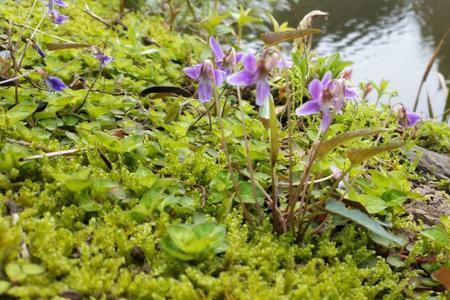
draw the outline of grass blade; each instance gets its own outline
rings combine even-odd
[[[420,84],[419,88],[414,105],[413,111],[416,112],[418,104],[421,91],[424,84],[427,79],[433,65],[439,53],[443,46],[445,40],[450,32],[450,27],[449,27],[441,39],[436,49],[427,65]]]

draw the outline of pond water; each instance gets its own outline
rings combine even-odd
[[[325,55],[340,51],[346,60],[353,60],[353,78],[355,82],[370,80],[379,83],[382,78],[390,81],[389,89],[398,91],[399,96],[393,99],[392,103],[402,102],[412,110],[420,82],[425,68],[441,38],[450,24],[450,0],[299,0],[297,4],[292,4],[290,9],[278,11],[274,14],[278,21],[288,21],[291,27],[296,27],[303,16],[311,10],[319,9],[330,13],[328,20],[315,22],[316,27],[325,29],[324,33],[314,38],[314,46],[320,55]],[[439,72],[447,81],[447,86],[450,78],[450,38],[446,41],[423,89],[417,111],[428,117],[426,94],[429,93],[435,116],[442,114],[445,103],[445,96],[439,80]]]

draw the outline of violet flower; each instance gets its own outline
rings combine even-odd
[[[412,127],[422,120],[421,119],[420,115],[414,112],[409,111],[402,105],[398,113],[398,121],[401,127]]]
[[[214,88],[220,87],[223,83],[226,77],[226,73],[221,70],[215,70],[212,62],[207,59],[203,63],[192,66],[184,69],[185,74],[192,79],[199,82],[198,91],[198,98],[200,102],[204,103],[209,101],[212,97],[214,92]]]
[[[54,24],[60,25],[66,22],[69,18],[68,16],[61,14],[60,15],[56,9],[51,9],[49,13],[52,20]]]
[[[36,41],[32,40],[30,42],[33,49],[35,49],[36,52],[43,58],[47,57],[46,56],[45,52],[42,49]]]
[[[57,91],[61,91],[65,89],[67,87],[62,80],[56,77],[52,76],[48,76],[44,78],[44,80],[47,86],[50,90]]]
[[[347,183],[351,180],[349,180],[349,176],[347,173],[342,179],[343,171],[336,166],[334,165],[333,165],[329,167],[331,171],[333,176],[336,180],[340,180],[338,184],[338,188],[341,189],[345,189],[345,183]]]
[[[261,106],[267,102],[270,96],[270,92],[269,75],[273,68],[278,67],[285,67],[288,65],[281,59],[281,55],[278,51],[271,49],[267,49],[264,53],[258,60],[253,54],[246,54],[242,59],[244,70],[238,72],[228,77],[227,81],[230,85],[239,86],[248,86],[256,84],[256,105]]]
[[[346,86],[343,78],[332,80],[332,75],[331,71],[328,71],[321,80],[315,79],[311,81],[308,87],[309,92],[312,98],[313,99],[305,103],[295,110],[298,116],[303,116],[310,115],[322,112],[322,119],[320,127],[320,132],[325,132],[331,123],[332,119],[332,109],[336,112],[341,112],[346,99],[354,99],[357,95],[356,91],[351,88]]]
[[[54,5],[62,7],[68,7],[67,3],[66,3],[62,0],[49,0],[48,3],[47,7],[51,10],[52,10]]]
[[[110,56],[108,56],[103,53],[99,51],[95,53],[94,56],[100,63],[102,67],[104,67],[108,64],[114,60],[114,58]]]
[[[215,58],[215,61],[219,69],[226,72],[227,76],[236,70],[236,65],[242,60],[243,54],[242,52],[237,52],[237,54],[233,48],[229,49],[225,55],[219,43],[212,36],[210,39],[210,47],[212,51]]]

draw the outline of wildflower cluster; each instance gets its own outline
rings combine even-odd
[[[344,78],[332,79],[332,74],[330,70],[323,76],[322,80],[315,79],[310,82],[308,89],[312,99],[296,109],[296,113],[298,116],[302,116],[314,114],[322,112],[322,121],[320,127],[320,132],[325,132],[331,123],[333,118],[333,113],[341,113],[342,110],[345,103],[348,99],[356,99],[358,93],[352,88],[347,85]]]
[[[62,0],[48,0],[46,7],[49,15],[52,22],[58,25],[61,25],[66,22],[69,18],[68,16],[59,13],[58,8],[66,8],[70,6]],[[38,72],[42,77],[47,87],[50,91],[62,91],[67,87],[65,83],[59,78],[54,76],[50,76],[46,71],[42,70],[38,70]],[[93,54],[100,64],[100,67],[103,68],[108,64],[113,61],[113,57],[109,56],[105,54],[96,46],[91,46],[90,50]],[[33,39],[28,41],[31,46],[42,58],[46,58],[46,53],[42,49],[38,43]]]
[[[256,104],[261,107],[269,98],[270,94],[269,73],[276,67],[282,68],[289,65],[283,60],[279,51],[271,48],[268,49],[259,57],[249,53],[236,52],[232,47],[224,53],[219,43],[212,37],[210,39],[210,47],[214,56],[215,65],[208,59],[202,63],[183,69],[186,75],[199,83],[198,90],[198,100],[203,103],[210,101],[213,95],[214,89],[220,87],[226,79],[227,84],[235,86],[249,86],[256,85]],[[242,64],[243,69],[238,71],[238,64]]]
[[[51,19],[55,24],[60,25],[66,22],[69,18],[68,16],[59,13],[57,9],[54,7],[61,7],[66,8],[69,6],[62,0],[49,0],[48,3],[47,8],[48,6],[48,12]]]

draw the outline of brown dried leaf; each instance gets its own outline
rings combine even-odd
[[[312,28],[312,24],[315,18],[320,17],[326,18],[325,19],[326,21],[330,13],[319,10],[314,10],[305,15],[304,17],[301,21],[299,25],[299,28],[303,30],[309,29]]]
[[[89,44],[75,43],[49,43],[48,45],[47,43],[47,48],[49,51],[53,51],[65,49],[69,49],[86,48],[93,46]]]
[[[450,290],[450,268],[448,267],[444,267],[433,273],[433,277],[438,281],[448,290]]]
[[[290,30],[279,32],[273,32],[265,33],[261,34],[261,38],[267,46],[271,46],[279,43],[293,40],[314,34],[315,34],[323,32],[319,29],[311,28],[307,28],[309,29],[300,29]]]

